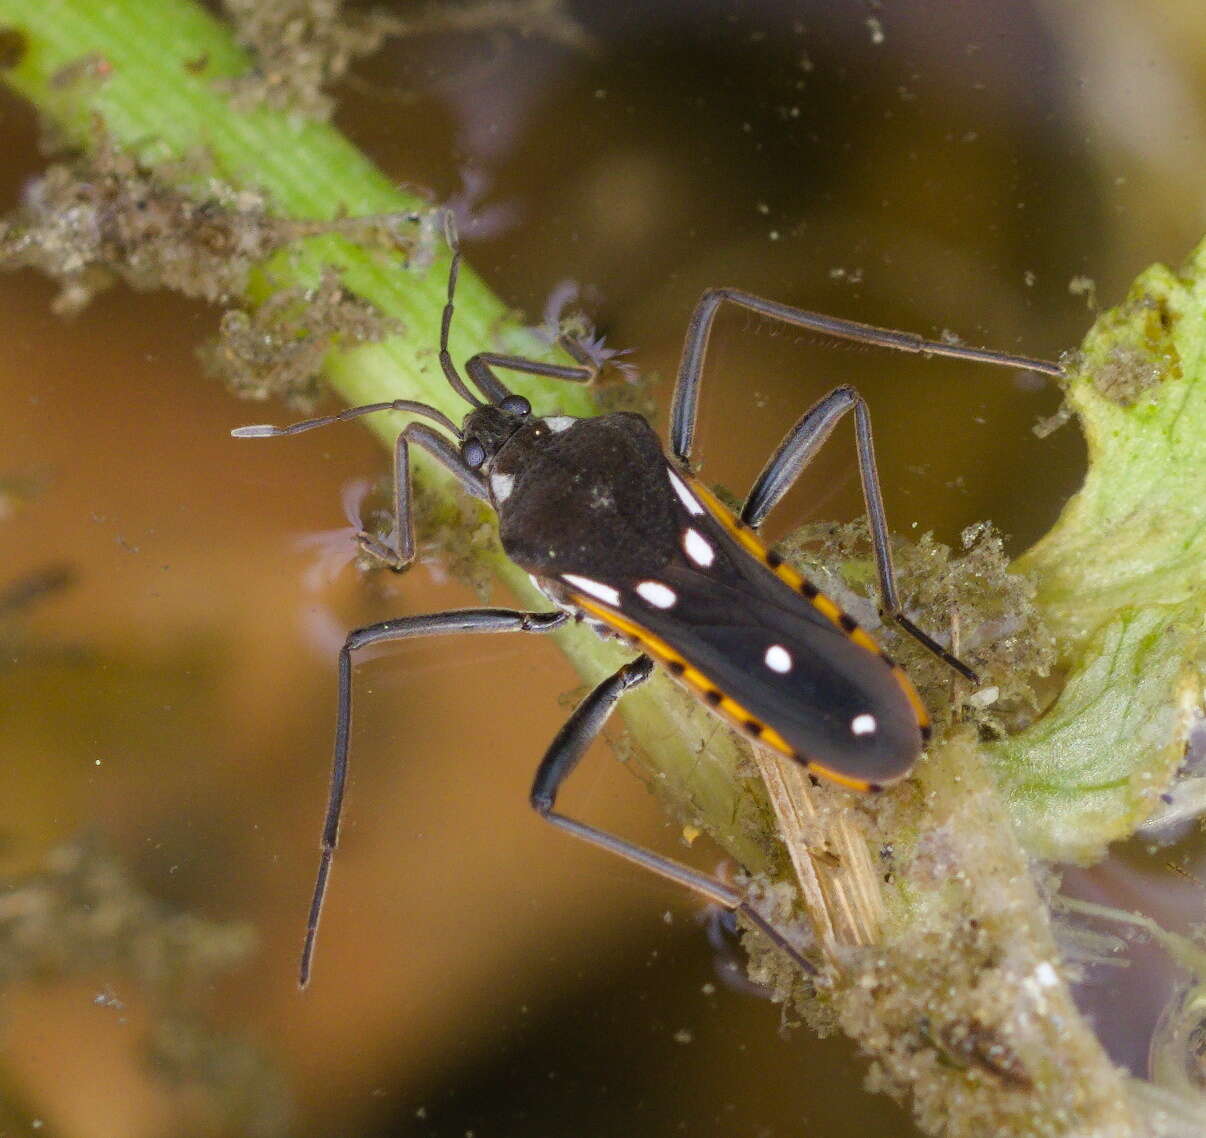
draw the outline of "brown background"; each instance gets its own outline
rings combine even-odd
[[[50,315],[51,285],[27,273],[0,277],[0,479],[33,480],[41,489],[1,521],[3,583],[53,563],[71,564],[76,584],[32,609],[0,665],[0,868],[20,875],[81,832],[100,837],[146,893],[181,911],[255,926],[260,947],[195,998],[205,1021],[249,1046],[268,1071],[247,1079],[262,1120],[254,1126],[201,1080],[174,1086],[145,1065],[146,1023],[161,1013],[118,965],[0,990],[0,1085],[15,1117],[67,1136],[274,1133],[461,1135],[910,1133],[904,1113],[857,1090],[863,1073],[843,1043],[777,1033],[778,1010],[721,984],[693,902],[542,827],[525,805],[530,775],[576,681],[548,644],[509,640],[429,643],[383,653],[358,669],[359,713],[346,830],[311,990],[299,995],[293,977],[327,779],[336,649],[344,629],[396,614],[468,603],[472,596],[425,566],[398,581],[343,574],[316,584],[297,538],[343,525],[338,496],[350,479],[383,477],[385,455],[354,426],[272,444],[231,441],[230,427],[292,414],[239,403],[201,372],[195,349],[215,328],[215,312],[171,296],[111,290],[70,323]],[[1197,3],[1088,0],[850,3],[574,4],[600,49],[592,56],[505,34],[445,36],[391,44],[341,90],[338,121],[393,177],[449,196],[470,164],[490,179],[484,204],[509,204],[515,225],[495,238],[466,238],[467,256],[505,299],[536,317],[555,283],[570,276],[596,292],[599,326],[644,369],[672,376],[689,307],[705,286],[727,282],[812,309],[1049,357],[1076,344],[1090,315],[1068,282],[1087,275],[1107,305],[1149,261],[1179,261],[1204,229],[1206,22]],[[1029,428],[1059,404],[1051,388],[1002,373],[820,346],[735,315],[719,323],[701,414],[706,477],[741,488],[794,415],[837,382],[856,382],[871,402],[891,524],[954,539],[966,523],[993,518],[1018,552],[1046,529],[1076,482],[1084,451],[1072,426],[1040,443]],[[600,746],[566,795],[577,813],[673,851],[676,839],[641,786]],[[788,500],[774,526],[860,510],[851,440],[841,435]],[[0,194],[10,206],[43,164],[30,110],[0,98]]]

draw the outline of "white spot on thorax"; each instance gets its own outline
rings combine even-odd
[[[500,503],[506,501],[512,492],[514,481],[514,475],[498,473],[492,473],[490,479],[490,486],[494,499]]]
[[[578,590],[610,605],[618,607],[620,603],[620,594],[615,588],[588,578],[571,574],[563,574],[563,580]]]
[[[554,433],[559,433],[569,428],[576,420],[570,416],[556,416],[543,419],[543,421],[550,431]]]
[[[615,499],[610,489],[606,485],[596,484],[590,488],[590,507],[597,510],[609,510],[615,507]]]
[[[715,551],[709,542],[695,528],[687,528],[684,532],[682,541],[684,549],[688,557],[697,565],[706,568],[712,565],[715,559]]]
[[[677,600],[677,596],[673,590],[664,584],[656,581],[642,581],[636,587],[636,591],[643,599],[658,608],[667,609],[673,606]]]
[[[669,466],[667,472],[671,484],[677,495],[690,514],[698,516],[705,513],[703,506],[699,503],[683,481]]]
[[[852,733],[857,736],[862,736],[874,733],[877,728],[877,723],[875,717],[868,713],[862,713],[853,718],[850,725]]]
[[[787,674],[794,664],[790,653],[780,645],[773,645],[767,649],[764,658],[765,664],[772,670],[781,674]]]

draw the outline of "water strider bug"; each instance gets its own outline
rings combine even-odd
[[[858,460],[885,614],[953,668],[973,680],[974,673],[905,617],[897,595],[867,405],[852,386],[839,386],[799,417],[755,480],[739,514],[734,515],[693,475],[690,461],[706,347],[716,311],[727,302],[803,330],[881,347],[1061,375],[1056,363],[947,343],[800,310],[734,289],[711,289],[698,301],[689,323],[671,405],[669,456],[651,426],[637,414],[618,412],[590,418],[534,416],[527,400],[507,390],[496,371],[508,370],[575,382],[590,381],[596,372],[579,345],[565,344],[579,366],[562,366],[490,353],[476,354],[458,371],[447,348],[461,251],[450,218],[445,229],[452,255],[439,341],[439,361],[449,384],[470,407],[459,427],[434,407],[405,399],[367,405],[284,427],[250,425],[231,432],[239,438],[287,435],[387,409],[416,415],[396,439],[394,481],[396,539],[392,548],[360,534],[362,545],[401,570],[415,559],[409,464],[409,446],[421,446],[498,515],[502,547],[556,607],[546,612],[477,608],[395,618],[349,633],[339,655],[337,716],[330,790],[318,871],[301,959],[300,983],[307,983],[339,826],[346,781],[351,711],[351,654],[372,643],[446,633],[545,632],[575,618],[626,641],[641,653],[591,690],[550,744],[537,769],[530,803],[548,822],[682,885],[744,917],[807,970],[813,967],[764,917],[727,884],[554,810],[557,793],[624,693],[649,678],[656,661],[722,717],[759,744],[851,789],[874,790],[909,774],[929,734],[929,715],[905,673],[853,619],[759,540],[757,530],[847,412],[854,412]]]

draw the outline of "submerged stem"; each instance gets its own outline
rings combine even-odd
[[[1057,619],[1061,654],[1073,677],[1064,702],[1025,735],[989,751],[960,726],[935,744],[918,777],[873,800],[819,787],[759,755],[780,825],[776,826],[760,783],[749,774],[747,746],[663,676],[630,693],[623,709],[659,790],[680,816],[705,828],[750,871],[795,877],[828,968],[826,995],[841,1024],[876,1058],[879,1087],[912,1099],[924,1127],[949,1134],[1136,1134],[1139,1116],[1123,1081],[1071,1004],[1044,906],[990,770],[993,762],[1011,790],[1010,805],[1032,851],[1047,839],[1094,851],[1130,827],[1171,776],[1169,764],[1195,695],[1191,667],[1201,652],[1202,423],[1185,412],[1202,406],[1201,352],[1185,338],[1177,341],[1177,369],[1137,375],[1131,420],[1089,401],[1083,376],[1072,385],[1078,411],[1113,431],[1134,429],[1112,453],[1103,442],[1078,511],[1025,561],[1040,577],[1040,598]],[[330,279],[403,333],[323,355],[324,377],[348,405],[414,399],[458,420],[465,411],[441,375],[434,352],[449,267],[446,253],[404,257],[397,247],[371,249],[345,232],[348,218],[424,217],[428,204],[402,191],[330,125],[229,97],[229,80],[245,78],[253,65],[223,25],[189,0],[69,0],[55,4],[0,0],[6,83],[32,101],[62,139],[93,156],[110,148],[132,159],[140,177],[206,206],[211,220],[233,199],[253,194],[270,218],[304,224],[230,278],[244,303],[262,308],[293,289],[300,305]],[[1095,816],[1085,809],[1070,838],[1049,821],[1086,802],[1092,787],[1054,778],[1066,745],[1088,721],[1076,699],[1092,710],[1096,740],[1123,740],[1120,720],[1138,694],[1151,712],[1128,752],[1137,761],[1092,800],[1114,829],[1086,831]],[[467,267],[461,280],[450,346],[456,360],[488,347],[526,355],[548,353]],[[1127,544],[1125,562],[1094,541],[1118,521],[1128,485],[1163,533],[1170,518],[1192,539],[1155,569],[1145,550]],[[587,683],[615,670],[623,655],[582,627],[565,627],[555,637]],[[538,408],[582,416],[596,410],[588,390],[527,376],[514,385]],[[1161,313],[1202,323],[1206,288],[1194,282],[1151,281],[1169,299]],[[1169,437],[1175,485],[1190,490],[1173,515],[1156,516],[1170,482],[1141,428]],[[545,605],[523,573],[494,550],[477,555],[525,604]],[[1120,639],[1145,666],[1146,686],[1101,664]],[[400,426],[394,415],[365,420],[390,445]],[[452,480],[425,464],[421,476],[451,502]],[[1085,777],[1098,779],[1099,748],[1089,740]],[[1175,603],[1163,623],[1153,615],[1171,596]],[[1143,762],[1155,739],[1159,762]],[[1154,326],[1155,355],[1167,358]]]

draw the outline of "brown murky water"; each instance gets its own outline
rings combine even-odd
[[[844,1043],[777,1033],[778,1010],[725,984],[693,902],[542,827],[525,805],[529,777],[576,681],[547,644],[434,642],[383,653],[361,666],[353,788],[313,986],[300,995],[293,977],[327,781],[336,649],[346,628],[471,600],[427,566],[400,580],[323,574],[298,539],[343,526],[339,494],[354,479],[381,479],[386,457],[354,426],[267,446],[231,441],[231,426],[291,415],[238,403],[201,372],[195,349],[215,328],[215,313],[170,296],[113,289],[68,324],[50,315],[51,285],[24,273],[0,278],[4,583],[59,565],[72,579],[0,625],[0,827],[5,872],[29,873],[60,845],[87,836],[86,869],[112,857],[130,879],[105,896],[144,893],[169,910],[253,929],[257,943],[193,991],[135,981],[128,958],[165,935],[159,916],[143,912],[107,959],[0,990],[5,1126],[76,1135],[387,1133],[440,1136],[910,1134],[905,1113],[858,1090],[863,1072]],[[482,228],[465,236],[467,256],[506,300],[536,317],[558,283],[570,277],[590,293],[599,327],[643,369],[671,376],[690,305],[707,285],[733,284],[807,308],[1047,357],[1075,345],[1090,319],[1080,278],[1111,304],[1144,264],[1180,258],[1201,235],[1206,26],[1193,3],[849,3],[572,4],[597,47],[585,53],[503,33],[436,36],[388,46],[339,91],[338,123],[397,180],[427,186],[441,200],[474,185]],[[1059,404],[1049,386],[992,372],[819,345],[734,315],[719,324],[702,411],[701,451],[709,479],[742,487],[796,413],[836,383],[857,382],[872,405],[890,522],[953,540],[965,524],[991,517],[1019,552],[1046,529],[1077,482],[1084,451],[1072,426],[1040,442],[1030,427]],[[578,814],[672,850],[676,840],[643,788],[600,747],[566,794]],[[777,526],[861,510],[851,440],[840,437],[783,506]],[[2,200],[10,205],[41,166],[32,114],[7,96],[0,104]],[[176,1081],[146,1065],[155,1033],[176,1042]],[[222,938],[196,929],[177,936],[201,950]]]

